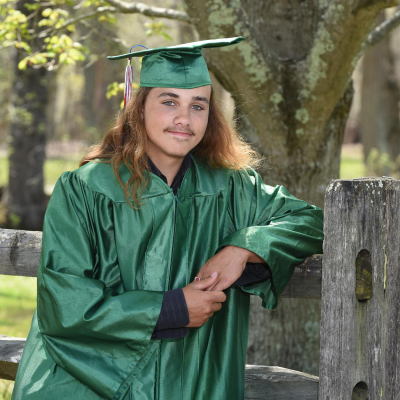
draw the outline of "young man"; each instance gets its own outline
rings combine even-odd
[[[268,187],[251,167],[258,163],[255,154],[229,126],[219,110],[213,95],[207,69],[201,51],[202,47],[217,47],[240,42],[244,38],[234,38],[138,52],[143,58],[140,89],[130,101],[116,125],[83,160],[79,169],[63,174],[56,185],[45,217],[42,253],[38,276],[38,306],[17,375],[13,399],[185,399],[242,399],[244,395],[244,378],[249,316],[249,298],[252,293],[261,297],[263,307],[273,310],[296,265],[306,257],[322,250],[322,211],[293,197],[282,187]]]

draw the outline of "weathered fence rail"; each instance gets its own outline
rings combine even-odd
[[[345,181],[332,181],[327,190],[325,198],[325,228],[324,255],[314,255],[296,268],[293,277],[283,293],[284,297],[322,299],[320,378],[284,368],[246,365],[246,399],[307,400],[346,400],[355,399],[384,400],[398,400],[400,391],[400,276],[400,181],[391,179],[369,179]],[[41,233],[0,229],[0,275],[36,276],[41,247]],[[0,335],[0,378],[14,380],[26,339],[5,337]]]
[[[42,232],[37,232],[0,229],[0,275],[11,275],[32,277],[36,277],[37,273],[41,249]],[[296,268],[292,278],[282,295],[283,297],[300,298],[308,298],[321,299],[321,282],[322,278],[321,273],[322,255],[315,255],[308,258]]]

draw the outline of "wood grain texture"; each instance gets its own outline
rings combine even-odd
[[[20,338],[8,337],[4,335],[0,335],[0,379],[14,380],[17,372],[18,364],[21,358],[26,339]]]
[[[13,230],[5,229],[0,229],[0,275],[12,275],[33,277],[37,276],[37,272],[41,249],[42,232],[34,231]]]
[[[318,400],[318,389],[319,381],[319,377],[288,369],[272,366],[246,365],[245,380],[245,400],[252,400],[260,399],[265,400],[269,399],[277,400]]]
[[[333,181],[327,189],[325,201],[325,233],[322,284],[322,304],[320,378],[319,400],[351,399],[354,387],[358,384],[358,389],[364,387],[363,382],[368,386],[368,399],[379,399],[392,400],[399,399],[400,387],[400,275],[399,271],[400,255],[400,181],[391,179],[365,179],[349,181],[339,180]],[[372,276],[372,297],[368,300],[358,301],[356,297],[356,259],[361,250],[366,250],[371,254]]]
[[[317,254],[307,258],[302,264],[296,266],[293,276],[282,294],[282,297],[293,298],[321,299],[322,269],[322,254]]]

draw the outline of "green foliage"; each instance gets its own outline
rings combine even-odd
[[[13,227],[17,228],[21,220],[21,217],[14,213],[9,213],[8,217]]]
[[[28,23],[27,16],[20,11],[13,8],[12,4],[14,1],[1,0],[0,17],[0,42],[3,47],[9,47],[13,45],[18,48],[25,50],[28,54],[31,50],[27,41],[31,39],[31,35],[28,29]]]
[[[113,82],[107,86],[106,96],[108,100],[109,99],[114,96],[116,96],[124,93],[124,83]],[[139,87],[138,83],[133,82],[132,85],[132,89],[136,91]],[[120,104],[121,109],[123,108],[124,104],[124,100],[122,100]]]
[[[374,175],[379,176],[388,176],[400,179],[400,156],[398,156],[396,160],[393,161],[388,153],[381,152],[377,149],[373,148],[370,152],[367,158],[366,165],[368,172]]]
[[[52,0],[45,2],[34,1],[24,4],[28,14],[15,9],[16,0],[0,0],[0,48],[16,47],[26,54],[19,64],[19,68],[23,70],[30,66],[39,66],[51,69],[63,64],[74,64],[79,61],[84,61],[90,50],[81,43],[73,39],[73,35],[76,31],[76,25],[83,14],[91,14],[97,7],[107,5],[104,1],[86,1],[79,10],[75,10],[76,3],[71,0]],[[116,24],[116,18],[112,13],[99,14],[98,20],[105,24]],[[39,50],[32,51],[32,42],[39,43]]]
[[[88,22],[92,18],[96,18],[101,24],[116,25],[117,21],[116,16],[103,7],[109,4],[103,0],[88,0],[76,7],[76,2],[72,0],[51,0],[44,2],[33,0],[25,4],[26,13],[16,9],[17,0],[0,0],[0,49],[14,46],[26,55],[19,63],[19,68],[23,70],[30,66],[39,66],[53,69],[64,64],[75,64],[80,61],[85,61],[90,50],[79,41],[83,38],[76,38],[76,26],[83,21]],[[145,24],[147,35],[159,35],[169,41],[173,39],[165,32],[168,28],[163,22],[152,20]],[[35,51],[31,50],[35,42]],[[115,87],[111,91],[115,94]]]
[[[107,87],[106,95],[107,99],[110,99],[112,97],[124,92],[124,83],[112,82]]]
[[[167,41],[172,41],[172,38],[166,32],[167,27],[160,21],[156,21],[152,20],[151,22],[147,22],[143,25],[147,28],[146,35],[148,36],[152,35],[156,35],[164,37]]]

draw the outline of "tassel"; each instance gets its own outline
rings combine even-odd
[[[131,58],[128,58],[128,64],[126,68],[125,78],[124,97],[124,111],[125,109],[127,104],[131,98],[132,96],[133,75],[133,68],[131,65]],[[132,47],[131,46],[130,53],[131,53],[133,48],[138,47],[142,47],[148,50],[148,48],[144,46],[140,45],[136,45]]]
[[[133,74],[133,69],[131,65],[131,58],[128,58],[128,64],[126,68],[125,78],[124,97],[124,111],[126,107],[126,106],[130,99],[132,95]]]

